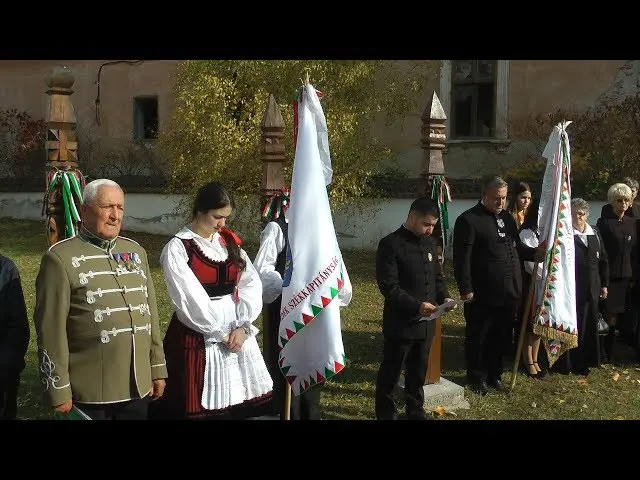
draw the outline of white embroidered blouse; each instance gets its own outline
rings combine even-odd
[[[241,255],[247,265],[241,275],[237,286],[239,302],[235,303],[232,295],[226,295],[213,302],[187,263],[188,259],[187,253],[180,239],[193,239],[208,259],[218,262],[225,261],[228,256],[227,248],[221,244],[221,234],[215,233],[211,242],[193,232],[189,227],[183,227],[167,244],[162,251],[160,259],[169,295],[179,320],[188,327],[204,335],[206,342],[223,342],[231,331],[248,322],[253,323],[262,311],[262,285],[256,270],[245,251],[241,249]],[[259,331],[252,325],[252,333]]]
[[[234,301],[232,293],[216,299],[211,299],[189,266],[187,253],[181,239],[192,239],[207,258],[213,261],[225,261],[229,254],[217,232],[210,241],[198,235],[186,225],[165,246],[160,256],[160,260],[169,295],[179,321],[191,329],[202,334],[205,340],[206,361],[202,405],[208,409],[224,408],[269,392],[273,384],[265,365],[255,335],[259,331],[253,324],[262,311],[262,284],[257,272],[245,251],[241,249],[241,256],[246,262],[246,268],[241,274],[237,286],[238,302]],[[229,333],[245,323],[250,323],[251,333],[238,353],[231,352],[224,343],[228,338]]]

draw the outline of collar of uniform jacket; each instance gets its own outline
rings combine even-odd
[[[108,253],[114,248],[116,243],[117,237],[113,239],[109,240],[102,239],[91,232],[82,226],[78,233],[78,237],[83,240],[103,250]]]

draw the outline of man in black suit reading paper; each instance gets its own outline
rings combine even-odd
[[[425,420],[429,418],[423,409],[424,397],[423,387],[428,367],[427,363],[434,334],[433,322],[420,319],[434,313],[438,305],[450,300],[438,259],[437,244],[431,235],[439,217],[438,205],[426,196],[412,202],[406,222],[396,230],[380,240],[377,251],[376,264],[376,277],[380,291],[384,297],[383,324],[382,331],[384,339],[383,358],[377,375],[375,408],[376,418],[380,420],[397,419],[392,392],[399,379],[403,364],[405,365],[405,409],[408,420]]]

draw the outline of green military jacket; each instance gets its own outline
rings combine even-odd
[[[94,403],[112,403],[146,396],[152,388],[152,379],[167,378],[167,372],[159,327],[156,299],[145,250],[135,241],[119,236],[109,241],[101,240],[82,229],[81,234],[54,244],[43,256],[36,282],[36,301],[34,314],[41,376],[46,398],[53,407],[71,399],[75,402]]]

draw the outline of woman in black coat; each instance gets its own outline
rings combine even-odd
[[[632,191],[626,184],[619,183],[611,186],[608,192],[609,208],[606,204],[602,211],[602,216],[598,219],[597,226],[608,257],[609,265],[609,285],[607,298],[603,300],[602,309],[606,320],[610,327],[610,332],[605,339],[604,352],[607,361],[611,362],[612,358],[615,327],[620,316],[626,312],[628,293],[633,278],[636,253],[636,231],[634,219],[624,213],[631,206]]]
[[[599,365],[600,361],[599,355],[598,314],[598,302],[607,298],[609,279],[609,268],[607,254],[597,229],[590,226],[588,222],[589,206],[587,202],[581,198],[574,198],[571,203],[572,221],[574,231],[575,257],[576,307],[578,342],[578,347],[565,352],[558,360],[554,366],[554,371],[561,373],[567,373],[571,372],[582,375],[588,375],[590,367]]]

